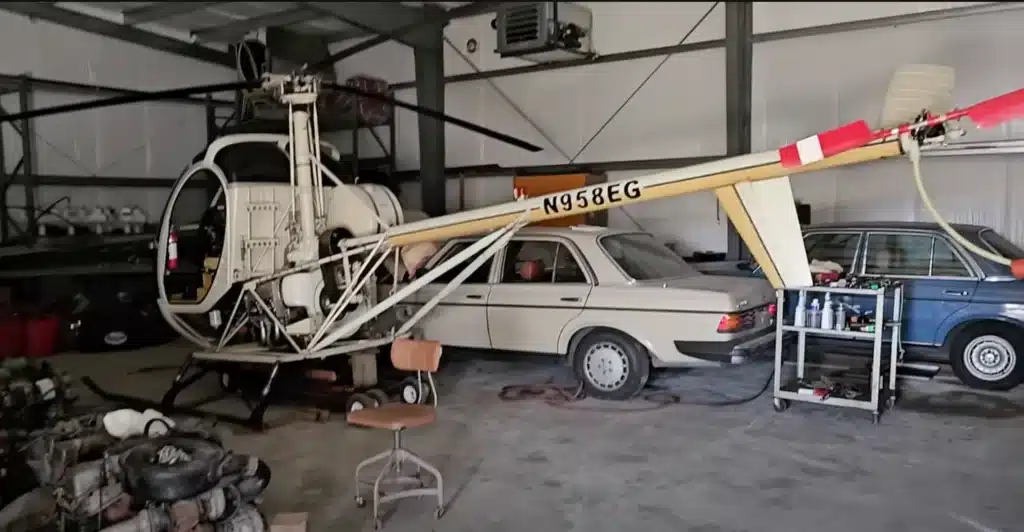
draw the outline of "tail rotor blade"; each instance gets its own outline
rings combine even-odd
[[[425,116],[446,122],[531,152],[543,151],[541,147],[522,140],[458,118],[405,102],[386,96],[361,90],[349,86],[332,83],[324,83],[323,86],[358,96],[388,103],[397,107],[412,111]]]
[[[187,87],[153,92],[129,94],[107,98],[74,103],[33,110],[12,114],[0,115],[0,123],[16,121],[72,112],[143,102],[178,98],[211,93],[259,88],[260,84],[259,80],[251,82],[234,82],[209,85]]]

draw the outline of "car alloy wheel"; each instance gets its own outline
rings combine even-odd
[[[989,382],[1001,381],[1013,373],[1017,363],[1016,351],[1009,341],[999,336],[993,335],[983,335],[972,339],[964,349],[963,354],[965,367],[969,373],[977,379]]]
[[[587,379],[592,386],[602,391],[610,392],[620,389],[629,376],[630,366],[627,356],[622,348],[610,342],[602,342],[592,345],[584,354],[583,363],[584,373]]]

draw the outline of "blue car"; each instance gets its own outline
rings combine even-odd
[[[842,266],[845,273],[900,279],[905,285],[903,341],[908,359],[932,362],[948,362],[959,379],[970,388],[1005,391],[1014,388],[1024,380],[1024,362],[1018,358],[1024,351],[1024,281],[1016,281],[1006,267],[969,252],[951,238],[935,223],[907,222],[860,222],[810,225],[803,228],[808,260],[832,261]],[[954,224],[954,229],[974,244],[1008,258],[1023,258],[1024,251],[988,226]],[[870,346],[865,342],[819,338],[816,342],[828,349],[845,352],[858,351]],[[699,269],[722,274],[721,267],[706,266]],[[759,268],[747,267],[746,274],[761,275]],[[863,311],[870,302],[857,301]]]

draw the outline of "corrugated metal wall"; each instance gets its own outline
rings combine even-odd
[[[175,178],[206,143],[205,110],[202,106],[161,102],[130,105],[42,118],[31,121],[35,140],[35,172],[39,174],[78,176]],[[157,90],[193,85],[202,85],[235,80],[234,72],[228,69],[32,19],[0,11],[0,73],[143,90]],[[40,207],[67,194],[75,204],[141,205],[153,220],[161,214],[168,189],[43,187],[36,193]],[[34,90],[32,107],[37,108],[107,97],[111,95],[74,95]],[[4,124],[5,159],[11,169],[21,154],[20,138],[8,124]],[[0,103],[10,112],[18,110],[18,94],[9,94],[0,99]],[[15,206],[22,204],[20,187],[12,187],[9,193]],[[220,98],[229,98],[233,95],[215,95]]]
[[[1017,56],[1024,12],[1015,11],[824,36],[756,44],[754,60],[753,149],[766,149],[861,117],[876,124],[891,72],[908,63],[939,63],[956,68],[955,102],[967,105],[1024,86],[1024,73]],[[931,158],[924,161],[926,188],[942,215],[953,221],[991,225],[1019,243],[1024,243],[1024,212],[1018,208],[1024,201],[1024,158],[1018,155]],[[813,205],[813,218],[822,221],[905,220],[931,221],[916,192],[907,160],[893,161],[793,177],[795,196]],[[774,31],[800,25],[827,23],[834,7],[809,8],[822,11],[822,19],[795,19],[804,8],[782,4],[778,11],[768,4],[755,11],[755,32]],[[1013,122],[993,130],[968,130],[965,141],[1024,138],[1024,123]],[[853,16],[875,9],[892,11],[901,4],[867,3],[844,7]]]
[[[1024,70],[1017,68],[1015,58],[1024,11],[1003,13],[759,44],[754,49],[753,149],[774,147],[857,118],[877,121],[889,76],[900,64],[920,62],[945,63],[958,69],[956,101],[966,103],[1024,86]],[[660,61],[661,57],[494,79],[493,83],[550,136],[560,149],[552,148],[485,80],[448,84],[445,110],[449,113],[524,138],[547,148],[540,155],[523,152],[449,126],[447,165],[499,164],[515,166],[563,163],[585,143]],[[725,152],[724,50],[716,49],[673,56],[579,158],[577,162],[712,155]],[[926,183],[943,213],[953,220],[987,223],[1024,244],[1024,216],[1016,215],[1015,203],[1024,199],[1024,186],[1012,179],[1021,158],[1015,156],[975,156],[926,160]],[[924,219],[905,160],[794,178],[795,195],[813,206],[815,220]],[[595,18],[594,39],[599,52],[604,54],[676,44],[712,4],[708,3],[590,2]],[[636,206],[609,216],[613,226],[633,227],[635,223],[690,250],[726,250],[726,222],[711,194],[698,194]],[[754,33],[760,33],[964,6],[965,2],[831,3],[755,2]],[[489,15],[453,22],[445,33],[482,71],[521,64],[494,54],[494,34]],[[341,77],[363,72],[398,82],[413,80],[413,58],[409,48],[389,43],[349,59],[339,67]],[[511,199],[511,179],[467,179],[462,205],[473,207]],[[399,168],[418,168],[415,116],[401,111],[398,117]],[[686,42],[723,38],[723,8],[720,4]],[[453,50],[445,58],[448,75],[473,71]],[[1022,123],[986,135],[973,131],[968,140],[1016,137]],[[458,207],[458,183],[449,183],[450,208]],[[472,38],[480,42],[476,53],[469,53],[464,44]],[[414,102],[413,90],[404,90],[398,96]],[[612,180],[638,172],[610,174]],[[419,194],[404,195],[414,204]]]

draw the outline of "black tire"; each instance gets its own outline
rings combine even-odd
[[[1024,351],[1024,331],[1012,325],[1000,323],[981,323],[976,325],[969,326],[955,336],[950,344],[950,362],[954,373],[960,381],[970,388],[993,391],[1009,391],[1024,382],[1024,361],[1020,358]],[[1006,365],[1012,365],[1012,369],[999,372],[994,371],[1000,366],[1000,360],[1005,360]],[[991,356],[993,363],[987,364],[977,357]],[[985,375],[990,370],[994,373]]]
[[[374,406],[378,407],[386,404],[391,400],[387,393],[382,390],[374,388],[374,389],[365,390],[365,394],[374,400]]]
[[[399,396],[402,403],[409,404],[425,404],[430,397],[431,390],[428,382],[424,378],[421,387],[415,376],[411,376],[402,380],[400,387]],[[422,389],[422,396],[420,396],[420,389]]]
[[[375,407],[375,401],[368,395],[361,393],[355,393],[350,396],[346,402],[346,412],[352,412]]]
[[[121,458],[122,469],[130,492],[136,500],[160,502],[168,502],[191,498],[214,487],[220,481],[219,468],[225,454],[222,448],[208,441],[196,438],[160,437],[145,441],[131,448]],[[164,448],[175,449],[188,455],[188,461],[164,464],[157,460]]]
[[[612,330],[599,330],[586,335],[577,346],[573,354],[573,368],[576,375],[583,384],[587,396],[607,400],[627,400],[636,396],[644,387],[649,379],[651,362],[646,349],[628,335]],[[609,352],[619,356],[615,359],[601,358],[593,358],[600,356],[595,349],[602,346],[606,350],[603,356],[607,357]],[[615,379],[615,382],[601,382],[597,380],[601,375]],[[624,369],[624,375],[615,378],[615,368]]]

